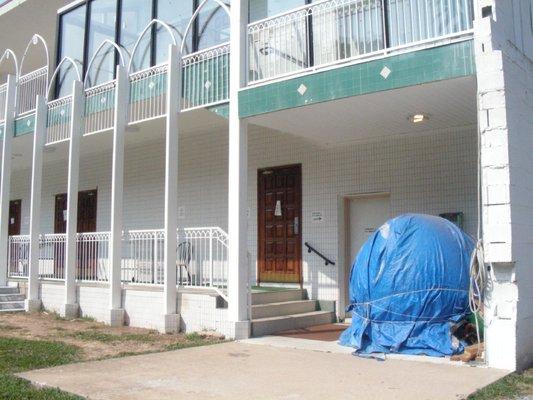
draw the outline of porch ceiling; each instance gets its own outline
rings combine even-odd
[[[398,89],[358,96],[255,116],[248,119],[251,123],[302,137],[324,146],[337,146],[352,142],[402,134],[416,134],[437,129],[476,124],[477,119],[476,108],[476,86],[475,75],[453,79],[440,81]],[[419,124],[414,124],[409,121],[409,116],[421,113],[429,116],[428,120]]]

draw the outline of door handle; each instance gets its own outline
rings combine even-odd
[[[294,234],[298,235],[299,233],[299,218],[297,217],[294,218],[294,223],[293,228]]]

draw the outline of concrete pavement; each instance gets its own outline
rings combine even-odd
[[[218,345],[193,348],[169,352],[69,365],[24,373],[19,375],[39,385],[54,387],[92,399],[112,400],[125,399],[142,400],[191,399],[278,399],[288,400],[309,399],[356,399],[360,400],[371,399],[459,399],[505,375],[505,371],[483,368],[390,359],[383,362],[355,357],[349,354],[327,352],[276,346],[232,342]]]

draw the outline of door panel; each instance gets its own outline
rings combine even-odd
[[[9,236],[13,236],[20,235],[21,229],[21,200],[14,200],[9,202],[9,228],[8,230]]]
[[[301,217],[301,166],[292,166],[272,168],[258,171],[258,282],[282,282],[301,283],[301,229],[300,225]]]

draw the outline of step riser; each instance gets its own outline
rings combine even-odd
[[[0,312],[6,310],[18,310],[22,311],[25,309],[24,304],[24,302],[9,302],[7,303],[0,303]]]
[[[303,313],[312,312],[317,310],[317,301],[303,301],[301,302],[290,303],[270,304],[253,306],[252,311],[252,319],[266,318],[278,316],[283,316]]]
[[[16,294],[1,294],[0,297],[0,303],[3,302],[23,301],[25,300],[25,296],[24,295]]]
[[[0,295],[5,294],[19,294],[19,289],[15,287],[0,287]]]
[[[318,325],[328,324],[334,322],[336,316],[331,312],[325,312],[317,315],[311,315],[293,316],[273,321],[252,322],[252,335],[254,337],[267,335],[288,330],[303,328]]]
[[[305,292],[302,290],[288,290],[286,291],[278,291],[268,292],[252,293],[252,305],[256,305],[274,303],[285,302],[290,301],[305,300]]]

